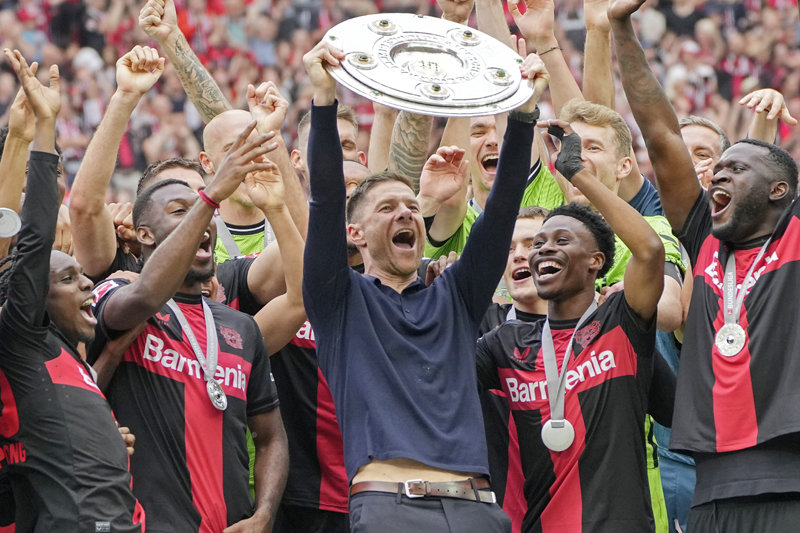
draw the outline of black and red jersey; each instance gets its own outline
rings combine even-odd
[[[526,532],[641,532],[654,530],[646,465],[643,426],[652,367],[655,325],[644,326],[627,304],[623,293],[616,293],[589,317],[575,336],[572,356],[567,368],[565,414],[575,428],[575,442],[565,452],[552,452],[545,447],[541,439],[542,424],[551,418],[541,348],[541,322],[510,321],[484,336],[478,343],[477,356],[479,382],[483,388],[500,388],[506,394],[517,429],[528,509],[521,529]],[[577,320],[560,322],[550,321],[559,369]]]
[[[17,248],[18,256],[12,270],[7,300],[0,315],[0,470],[14,491],[16,531],[69,532],[86,531],[143,532],[145,527],[143,511],[132,494],[127,452],[108,403],[93,379],[92,371],[52,324],[49,328],[44,306],[50,283],[50,257],[58,209],[56,183],[57,155],[31,152],[28,179],[29,194],[23,207],[23,225]]]
[[[746,330],[746,342],[742,351],[731,357],[722,356],[714,345],[715,332],[723,325],[722,285],[725,264],[730,253],[735,257],[738,287],[767,238],[730,248],[711,235],[711,220],[707,197],[704,192],[698,198],[679,236],[690,255],[693,267],[694,286],[684,339],[683,354],[679,371],[671,448],[691,452],[725,452],[745,449],[782,435],[800,432],[800,402],[796,401],[800,374],[800,359],[796,356],[800,341],[800,330],[797,326],[797,312],[800,293],[797,281],[800,277],[800,205],[795,201],[784,215],[773,233],[773,239],[753,273],[756,282],[748,287],[739,323]]]
[[[517,430],[505,393],[499,389],[481,390],[480,397],[487,443],[492,488],[497,497],[497,501],[512,520],[512,533],[519,533],[527,508],[523,487],[524,481],[520,458]],[[513,304],[503,304],[491,303],[479,328],[479,334],[483,335],[498,327],[510,319],[515,319],[530,322],[543,319],[544,315],[526,313],[513,308]]]
[[[216,532],[253,514],[254,506],[248,483],[248,454],[246,444],[247,418],[276,409],[278,401],[262,336],[252,318],[206,298],[216,324],[219,347],[218,365],[215,376],[228,398],[228,407],[224,412],[216,409],[208,399],[203,372],[176,318],[167,306],[148,319],[146,328],[127,349],[110,385],[108,397],[121,423],[129,427],[136,436],[138,453],[132,457],[133,488],[148,513],[148,528],[157,532]],[[91,352],[100,354],[105,341],[117,333],[106,329],[103,318],[104,307],[110,296],[127,281],[110,279],[94,288],[99,334]],[[174,299],[186,317],[201,347],[206,347],[206,334],[200,295],[176,295]]]
[[[314,333],[309,323],[305,322],[290,343],[271,358],[272,367],[280,399],[282,416],[290,445],[290,461],[289,476],[282,500],[286,504],[344,513],[348,512],[348,484],[344,463],[342,438],[335,412],[331,393],[319,367],[316,356]]]

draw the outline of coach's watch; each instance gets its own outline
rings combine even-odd
[[[536,123],[539,118],[540,114],[540,110],[537,104],[533,112],[524,112],[516,110],[509,111],[509,117],[521,122],[532,124]]]

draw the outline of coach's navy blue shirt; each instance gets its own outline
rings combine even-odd
[[[440,469],[488,474],[487,452],[478,396],[475,363],[475,342],[480,322],[503,271],[528,171],[534,127],[510,118],[494,187],[487,202],[485,214],[477,220],[460,260],[427,288],[419,279],[399,293],[373,276],[359,274],[348,267],[345,225],[345,186],[343,172],[335,105],[312,107],[309,152],[311,199],[303,284],[304,302],[316,336],[318,360],[331,389],[343,437],[346,470],[349,480],[372,459],[408,458]]]

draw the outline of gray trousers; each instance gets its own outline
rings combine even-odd
[[[453,498],[409,498],[403,495],[375,492],[364,492],[352,496],[350,500],[350,524],[352,533],[407,533],[411,532],[452,533],[511,533],[511,521],[504,511],[498,505]]]

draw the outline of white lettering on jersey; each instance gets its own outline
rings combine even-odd
[[[567,371],[566,382],[566,390],[570,390],[589,379],[598,377],[616,367],[615,357],[612,351],[604,350],[597,356],[595,350],[591,352],[589,360],[579,364],[576,368]],[[533,402],[547,399],[547,380],[541,380],[530,382],[520,381],[515,378],[506,378],[506,385],[508,389],[509,398],[514,402]]]
[[[170,348],[164,349],[164,341],[149,333],[146,338],[143,355],[144,359],[159,364],[165,368],[182,373],[199,380],[204,380],[203,372],[198,361],[193,357],[187,357]],[[214,377],[219,384],[246,392],[246,375],[242,370],[241,365],[237,364],[236,368],[229,368],[218,364]]]

